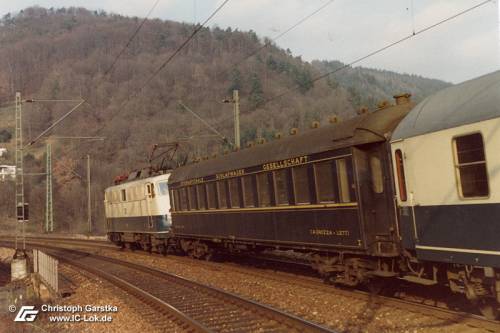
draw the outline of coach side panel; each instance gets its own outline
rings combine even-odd
[[[392,152],[400,218],[400,227],[405,247],[416,250],[419,258],[428,260],[500,267],[500,243],[498,239],[500,232],[500,155],[498,151],[500,147],[500,119],[492,119],[410,138],[392,143]]]

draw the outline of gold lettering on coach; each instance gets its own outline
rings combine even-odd
[[[244,169],[240,169],[236,170],[230,171],[224,173],[218,174],[216,174],[216,178],[217,180],[234,177],[239,176],[241,176],[245,174]]]
[[[266,171],[271,170],[279,169],[293,166],[303,164],[308,162],[308,156],[301,156],[299,157],[291,158],[275,162],[273,162],[267,163],[262,166],[262,169]]]
[[[204,180],[203,177],[202,178],[198,178],[192,179],[186,181],[182,181],[181,184],[181,186],[187,186],[196,184],[203,183]]]
[[[337,236],[346,237],[350,236],[350,234],[349,230],[339,230],[321,229],[310,229],[309,231],[311,235],[322,236]]]

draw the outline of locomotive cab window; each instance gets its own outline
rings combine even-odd
[[[168,182],[166,181],[162,182],[159,182],[158,185],[158,192],[160,196],[163,196],[168,194]]]
[[[154,198],[155,196],[154,188],[154,184],[147,184],[146,186],[147,196],[150,198]],[[132,191],[133,194],[136,191]]]
[[[458,179],[459,193],[462,198],[483,198],[489,196],[489,189],[486,162],[483,139],[481,133],[476,133],[454,138],[455,162],[456,173]]]
[[[127,199],[126,191],[127,190],[123,189],[121,191],[121,199],[122,201],[126,201]]]

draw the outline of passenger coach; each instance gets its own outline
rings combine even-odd
[[[383,105],[379,110],[345,121],[310,130],[302,135],[294,135],[213,159],[188,165],[174,170],[169,181],[173,206],[173,231],[182,248],[197,257],[209,256],[213,249],[244,250],[259,250],[267,248],[293,249],[316,256],[319,269],[344,269],[332,267],[332,262],[350,253],[387,257],[399,256],[399,252],[389,158],[390,151],[387,140],[394,128],[412,107],[407,95],[397,96],[398,105]],[[338,277],[349,283],[350,276]],[[325,260],[330,262],[323,266]]]
[[[419,262],[431,262],[447,264],[446,273],[451,289],[456,292],[465,292],[469,299],[483,301],[483,310],[490,311],[490,317],[496,316],[498,303],[500,299],[500,88],[500,71],[492,73],[445,89],[429,97],[414,108],[397,127],[392,138],[392,151],[398,203],[400,215],[402,243],[407,252],[415,255]],[[429,279],[437,280],[436,274],[428,273]],[[434,270],[443,266],[433,265]]]

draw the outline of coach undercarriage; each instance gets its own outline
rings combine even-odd
[[[311,267],[323,278],[326,283],[351,287],[366,285],[373,291],[375,286],[379,286],[384,283],[385,279],[397,279],[428,286],[435,285],[447,286],[453,293],[462,294],[479,309],[485,317],[492,319],[499,317],[500,291],[500,272],[490,267],[482,267],[454,264],[447,264],[419,261],[408,252],[403,256],[384,257],[370,256],[362,253],[346,252],[321,251],[317,250],[311,251],[294,249],[302,262],[307,261]],[[123,248],[136,249],[163,254],[172,253],[183,254],[195,259],[204,260],[211,260],[215,254],[242,254],[259,253],[263,251],[276,249],[285,250],[283,246],[275,246],[215,239],[210,240],[159,236],[154,234],[110,233],[109,238],[112,242]]]

